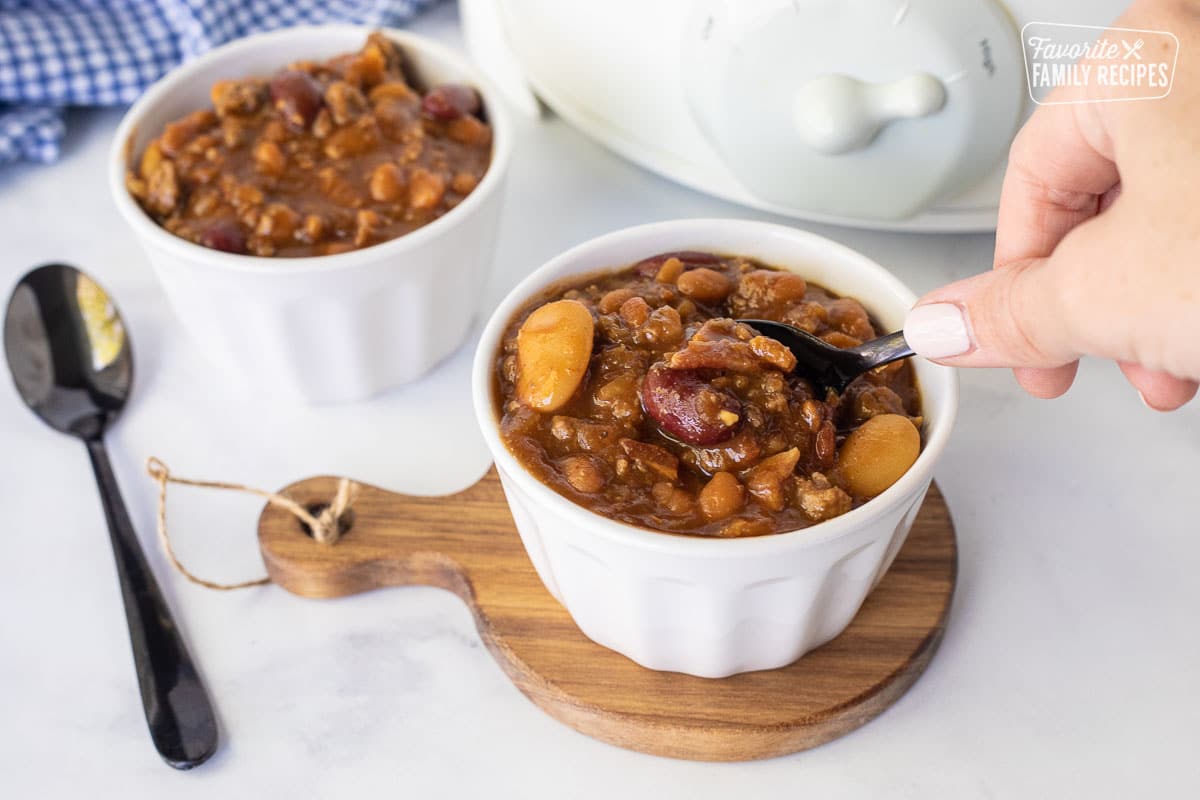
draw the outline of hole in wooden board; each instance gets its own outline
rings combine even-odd
[[[338,519],[338,533],[339,537],[344,536],[352,527],[355,519],[354,510],[351,508],[345,511]],[[328,507],[328,503],[315,503],[306,506],[306,510],[316,518]],[[313,533],[309,525],[305,522],[301,520],[297,520],[300,528],[303,533],[310,538],[313,538]]]

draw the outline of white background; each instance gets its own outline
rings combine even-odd
[[[158,761],[145,730],[104,522],[82,446],[39,425],[3,378],[0,390],[0,797],[121,797],[463,797],[710,797],[929,798],[1195,796],[1200,790],[1200,624],[1200,526],[1197,522],[1200,426],[1196,403],[1171,416],[1148,412],[1110,364],[1085,363],[1073,392],[1055,403],[1031,400],[1001,371],[964,373],[960,424],[936,474],[959,526],[960,582],[945,642],[924,678],[890,710],[861,730],[811,752],[758,763],[731,765],[684,763],[628,752],[590,740],[544,715],[513,688],[480,644],[468,613],[453,595],[427,588],[389,590],[336,601],[303,601],[273,586],[220,594],[184,584],[163,562],[153,536],[154,490],[141,465],[153,453],[181,474],[276,488],[311,474],[345,474],[395,490],[437,494],[465,487],[486,469],[487,457],[470,412],[468,377],[472,341],[423,381],[359,406],[303,411],[266,407],[207,365],[174,323],[144,258],[107,199],[104,158],[120,112],[73,113],[61,163],[0,169],[0,290],[5,294],[28,267],[61,259],[88,269],[115,295],[129,322],[137,355],[137,393],[108,441],[133,519],[216,700],[224,740],[215,758],[192,773],[178,774]],[[522,276],[571,244],[620,227],[679,216],[761,216],[676,187],[616,158],[556,120],[522,120],[487,308]],[[175,489],[169,506],[178,552],[199,574],[232,581],[260,575],[254,531],[259,502],[200,490]],[[807,226],[866,252],[919,292],[990,267],[992,237],[883,234]],[[461,46],[452,6],[419,20],[416,29]]]

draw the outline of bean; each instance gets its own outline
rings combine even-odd
[[[675,251],[660,254],[650,257],[639,262],[634,266],[634,270],[642,277],[655,277],[666,261],[675,257],[686,265],[713,265],[719,263],[720,259],[713,254],[694,251]]]
[[[382,80],[387,66],[387,60],[380,48],[373,44],[368,44],[363,50],[350,64],[347,69],[348,80],[364,86],[374,86]]]
[[[817,433],[825,420],[826,415],[825,410],[825,406],[821,403],[813,399],[805,399],[801,406],[801,417],[811,432]]]
[[[712,521],[727,518],[739,510],[745,505],[745,489],[733,474],[728,472],[718,472],[700,491],[698,500],[701,511],[708,520]]]
[[[828,314],[829,324],[837,330],[860,341],[865,341],[875,337],[874,328],[864,307],[858,301],[851,298],[839,298],[829,303],[827,310]]]
[[[286,167],[286,157],[278,144],[269,140],[263,140],[254,145],[253,156],[256,170],[265,175],[278,176],[282,174]]]
[[[274,76],[269,85],[269,93],[273,106],[283,117],[288,124],[298,129],[306,129],[324,105],[320,85],[308,73],[292,70],[284,70]]]
[[[325,233],[326,229],[325,221],[321,216],[314,214],[309,214],[305,218],[302,224],[300,238],[304,241],[310,243],[315,243],[321,240]]]
[[[555,411],[565,405],[575,393],[585,376],[591,356],[594,334],[594,323],[591,314],[583,304],[572,300],[562,300],[543,305],[532,313],[521,326],[517,338],[518,373],[517,396],[527,406],[541,412]]]
[[[578,491],[585,493],[597,493],[604,487],[604,476],[592,457],[584,455],[576,455],[564,458],[559,463],[559,468],[569,484]]]
[[[732,317],[753,317],[769,319],[779,319],[790,311],[794,305],[803,299],[807,290],[807,283],[803,278],[793,273],[761,269],[753,269],[740,275],[738,284],[729,301]]]
[[[807,282],[801,276],[788,272],[775,273],[776,276],[772,288],[772,293],[778,302],[787,303],[793,303],[804,298],[807,291]]]
[[[271,203],[266,206],[258,221],[255,232],[258,236],[266,239],[275,244],[282,244],[290,239],[301,221],[300,215],[290,207],[281,203]]]
[[[920,434],[915,426],[907,417],[894,414],[884,414],[871,418],[847,437],[838,455],[838,467],[844,483],[857,498],[868,498],[880,494],[896,482],[916,461],[920,451]]]
[[[783,321],[814,335],[827,322],[828,314],[824,306],[812,301],[806,301],[797,306],[794,306],[783,315]]]
[[[833,421],[828,419],[823,422],[816,435],[814,448],[817,458],[823,467],[832,467],[835,463],[837,454],[836,445],[836,431]]]
[[[218,219],[209,224],[207,228],[201,233],[198,243],[206,247],[227,252],[243,254],[247,252],[247,238],[245,233],[236,221],[228,219]]]
[[[709,446],[725,441],[735,434],[741,419],[741,403],[734,395],[714,387],[702,378],[699,372],[691,370],[674,370],[657,364],[648,371],[642,385],[642,403],[648,415],[669,435],[690,445]]]
[[[687,297],[697,302],[709,305],[713,305],[722,301],[732,292],[733,286],[731,281],[724,274],[708,268],[701,267],[684,273],[679,276],[676,282],[679,291]]]
[[[645,324],[649,318],[651,310],[648,304],[644,298],[640,296],[633,296],[621,304],[619,311],[620,315],[625,322],[631,326],[637,327]]]
[[[429,209],[435,207],[442,199],[446,190],[445,179],[439,174],[420,167],[413,170],[409,182],[409,205],[416,209]]]
[[[452,120],[467,114],[477,114],[481,107],[479,95],[472,87],[450,83],[435,87],[422,98],[422,109],[425,114],[437,120],[446,121]]]
[[[412,89],[399,80],[379,84],[370,90],[368,98],[373,105],[378,105],[388,100],[413,101],[416,96]]]
[[[334,123],[328,108],[322,108],[317,114],[311,126],[311,131],[314,137],[318,139],[326,139],[335,129]]]
[[[840,331],[834,330],[826,333],[820,336],[822,340],[840,349],[843,349],[860,346],[863,341]]]
[[[718,534],[721,538],[740,538],[761,536],[773,533],[773,526],[771,520],[761,518],[755,519],[737,518],[726,523]]]
[[[323,150],[326,156],[331,159],[343,159],[366,153],[377,144],[378,136],[370,119],[363,119],[354,125],[336,130],[325,139]]]
[[[608,292],[599,300],[598,307],[601,312],[606,314],[615,312],[620,309],[623,303],[635,296],[633,290],[626,288],[619,288]]]
[[[460,195],[467,195],[479,184],[479,177],[469,172],[463,171],[455,174],[451,182],[451,188]]]
[[[689,512],[692,507],[692,497],[687,491],[669,482],[656,482],[652,487],[651,492],[655,501],[672,513],[681,515]]]
[[[376,212],[369,209],[362,209],[357,212],[355,220],[355,226],[354,243],[356,247],[363,247],[377,240],[380,232],[384,225],[384,219]]]
[[[162,135],[158,139],[159,146],[166,155],[175,156],[182,152],[191,141],[202,132],[213,126],[216,122],[216,116],[212,111],[201,110],[192,113],[181,119],[165,125]]]
[[[675,347],[681,342],[683,335],[682,321],[678,311],[670,306],[661,306],[653,311],[639,329],[635,338],[638,343],[653,345],[660,349]]]
[[[399,199],[405,189],[403,173],[397,165],[391,162],[385,162],[376,167],[371,174],[369,182],[369,189],[372,199],[378,202],[393,202]]]
[[[656,282],[668,284],[675,283],[684,270],[684,264],[678,257],[670,257],[665,260],[659,270],[655,277]]]
[[[462,144],[477,147],[483,147],[491,141],[491,129],[484,123],[474,116],[464,115],[449,122],[446,127],[446,133],[449,138]]]
[[[164,160],[162,152],[156,140],[152,141],[147,147],[142,156],[139,167],[139,174],[144,179],[149,179],[159,168]]]

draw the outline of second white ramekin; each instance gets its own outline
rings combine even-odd
[[[492,376],[497,350],[508,322],[528,299],[559,280],[598,269],[620,267],[664,251],[697,250],[748,256],[794,271],[838,293],[859,299],[888,330],[899,329],[916,296],[891,274],[862,255],[822,237],[788,227],[738,220],[682,220],[631,228],[589,241],[551,260],[518,285],[496,309],[485,328],[473,366],[473,399],[478,422],[493,456],[520,535],[539,576],[587,636],[649,668],[713,677],[783,666],[838,635],[848,624],[901,548],[932,479],[932,470],[948,439],[957,409],[957,378],[951,369],[920,360],[914,362],[924,402],[924,449],[911,469],[882,495],[840,517],[797,532],[733,540],[670,535],[616,522],[579,506],[549,488],[521,466],[499,437]]]
[[[164,230],[145,214],[125,189],[126,142],[131,139],[136,154],[169,122],[209,104],[209,88],[218,79],[270,74],[294,60],[324,58],[361,48],[371,28],[334,25],[289,28],[234,41],[172,71],[148,90],[124,117],[110,151],[109,180],[113,201],[142,244],[172,306],[184,328],[212,360],[260,394],[283,403],[328,404],[358,400],[419,377],[462,344],[476,312],[494,248],[511,145],[512,129],[497,92],[465,60],[438,44],[402,31],[384,31],[401,46],[416,74],[429,85],[445,82],[469,83],[479,89],[494,133],[492,163],[480,184],[461,204],[436,221],[400,238],[344,254],[298,259],[276,259],[226,253],[195,245]]]

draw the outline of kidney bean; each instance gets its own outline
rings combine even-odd
[[[477,114],[481,107],[479,95],[472,87],[452,83],[439,85],[426,94],[422,100],[422,109],[426,115],[438,120],[447,121],[469,114]]]
[[[219,219],[212,222],[201,235],[198,243],[206,247],[231,253],[244,254],[248,252],[246,233],[236,221],[228,219]]]
[[[657,365],[648,371],[642,385],[642,403],[647,414],[669,435],[685,443],[700,446],[712,445],[730,439],[736,431],[741,419],[741,403],[733,394],[717,389],[701,378],[700,373],[689,370],[674,370]]]
[[[294,70],[287,70],[277,73],[270,82],[269,92],[273,106],[292,127],[303,129],[308,127],[321,109],[324,103],[320,85],[307,73]]]

